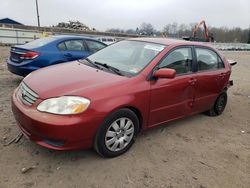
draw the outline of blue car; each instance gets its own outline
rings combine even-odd
[[[8,58],[7,62],[8,70],[13,73],[21,76],[25,76],[31,72],[40,68],[52,65],[84,58],[97,51],[107,46],[107,45],[94,39],[89,38],[85,37],[71,36],[53,36],[51,37],[43,38],[32,41],[23,45],[17,45],[11,48],[9,60]]]

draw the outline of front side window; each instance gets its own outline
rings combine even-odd
[[[94,41],[89,40],[85,40],[86,43],[88,47],[91,52],[95,52],[105,47],[107,47],[101,43]]]
[[[198,65],[198,71],[213,70],[219,69],[220,68],[224,68],[224,64],[220,57],[213,51],[209,49],[203,48],[196,48],[196,52]]]
[[[183,74],[187,73],[192,72],[192,49],[189,47],[182,47],[184,48],[179,48],[169,53],[161,62],[158,67],[159,68],[166,68],[175,69],[177,75],[179,74]]]
[[[65,45],[67,50],[72,51],[84,51],[86,50],[82,40],[67,40],[66,42],[65,40]]]
[[[109,65],[118,69],[131,75],[135,75],[145,68],[166,46],[161,44],[157,44],[148,42],[134,41],[129,41],[124,40],[116,43],[101,50],[88,57],[91,61]]]

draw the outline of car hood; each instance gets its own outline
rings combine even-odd
[[[69,62],[57,65],[47,67],[33,72],[24,78],[24,83],[31,89],[39,95],[39,98],[44,99],[52,97],[60,96],[65,95],[75,95],[79,96],[83,95],[86,97],[92,97],[87,95],[91,93],[87,91],[93,91],[98,92],[98,88],[99,89],[106,87],[112,87],[123,82],[130,78],[99,70],[94,68],[83,64],[76,61],[73,62]]]

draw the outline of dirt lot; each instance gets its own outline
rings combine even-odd
[[[134,145],[129,152],[122,156],[112,159],[105,159],[100,157],[93,151],[83,151],[61,152],[48,150],[37,145],[24,138],[19,141],[8,146],[3,145],[19,133],[19,131],[12,114],[10,103],[10,96],[14,89],[21,81],[22,77],[15,76],[9,73],[6,68],[5,61],[9,52],[9,47],[0,47],[0,164],[0,188],[31,187],[58,187],[62,188],[67,187],[151,187],[196,187],[198,188],[221,187],[231,188],[240,187],[250,188],[250,52],[228,52],[224,53],[227,58],[238,60],[238,65],[233,68],[233,73],[232,77],[235,83],[234,87],[229,90],[229,100],[225,112],[219,117],[208,117],[202,114],[174,122],[146,132],[140,135]],[[21,172],[21,168],[35,166],[35,168],[24,174]]]

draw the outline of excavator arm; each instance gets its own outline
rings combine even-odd
[[[204,20],[202,20],[197,27],[196,25],[193,31],[193,37],[196,38],[197,33],[200,27],[203,26],[204,28],[204,33],[206,41],[207,41],[211,40],[209,38],[209,33],[208,29]]]
[[[213,33],[210,33],[206,24],[204,20],[202,20],[193,30],[192,36],[185,36],[181,37],[185,40],[194,41],[211,42],[214,42],[214,37]],[[202,27],[203,25],[204,31],[204,38],[198,38],[197,35],[198,30]]]

